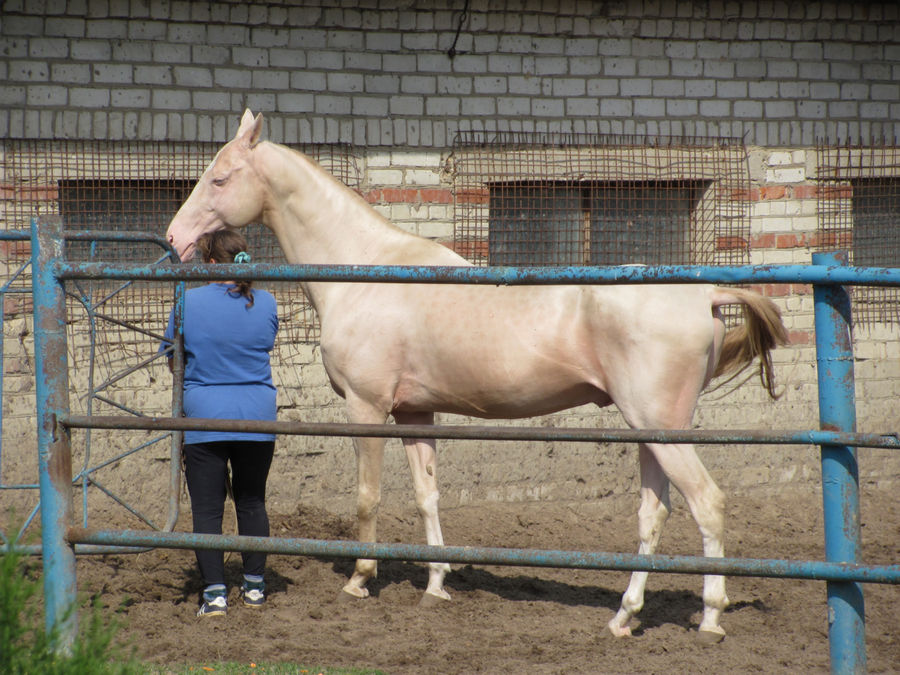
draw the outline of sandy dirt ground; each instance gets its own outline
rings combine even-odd
[[[367,600],[342,602],[336,599],[353,566],[350,560],[270,555],[267,570],[269,601],[263,610],[240,606],[235,590],[240,574],[239,554],[229,554],[230,609],[227,617],[196,618],[200,583],[191,551],[156,550],[139,554],[78,557],[78,588],[100,598],[106,612],[124,622],[123,636],[135,646],[141,659],[160,664],[247,662],[284,661],[300,664],[375,668],[391,674],[518,673],[829,673],[825,582],[735,577],[728,580],[729,607],[722,622],[729,636],[717,646],[702,646],[696,639],[701,610],[701,577],[690,575],[651,574],[645,605],[630,639],[612,639],[604,626],[618,608],[627,573],[486,566],[456,566],[445,582],[453,600],[427,610],[417,606],[428,576],[423,564],[382,562]],[[447,509],[442,514],[448,544],[620,552],[636,552],[636,497],[627,501],[523,503]],[[816,493],[791,494],[788,485],[777,496],[729,498],[727,554],[734,557],[824,559],[821,498]],[[869,673],[900,672],[900,586],[865,584],[866,640]],[[866,563],[900,563],[900,500],[888,490],[868,491],[862,498],[863,552]],[[352,539],[356,528],[350,514],[335,514],[300,506],[294,514],[272,516],[272,533],[277,536]],[[678,500],[663,537],[660,553],[698,555],[700,537],[682,502]],[[379,525],[381,541],[419,543],[423,540],[413,506],[403,513],[382,513]]]

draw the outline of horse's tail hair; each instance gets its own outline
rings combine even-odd
[[[782,321],[780,309],[771,300],[753,291],[739,288],[716,288],[712,297],[713,307],[730,304],[741,304],[744,316],[744,322],[726,332],[717,365],[713,377],[728,376],[729,380],[734,379],[750,365],[757,356],[759,360],[759,374],[762,385],[774,400],[781,396],[775,389],[775,381],[770,351],[777,346],[786,345],[789,341],[787,331]]]

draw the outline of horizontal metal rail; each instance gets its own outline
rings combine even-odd
[[[434,283],[461,283],[487,285],[625,284],[636,283],[699,283],[737,284],[772,283],[802,283],[824,285],[900,286],[900,268],[881,268],[826,265],[791,265],[707,267],[691,265],[649,267],[637,266],[588,267],[584,266],[554,267],[477,267],[374,265],[299,265],[256,263],[252,265],[234,264],[175,264],[163,267],[127,266],[120,264],[55,262],[53,275],[61,279],[123,279],[157,281],[172,280],[202,281],[239,279],[281,281]]]
[[[30,240],[31,236],[31,231],[29,230],[17,229],[19,230],[0,230],[0,240],[17,241]]]
[[[97,546],[86,544],[74,544],[74,552],[77,556],[90,555],[133,554],[148,552],[155,550],[151,547],[127,546]],[[43,556],[43,547],[41,544],[27,545],[5,542],[7,543],[0,543],[0,554],[8,554],[13,553],[25,556]]]
[[[879,434],[805,430],[772,432],[747,430],[644,430],[622,429],[524,427],[473,425],[395,425],[332,423],[308,423],[293,421],[229,420],[224,419],[68,415],[59,419],[61,425],[71,428],[128,429],[185,431],[190,430],[209,430],[311,436],[331,436],[473,440],[607,442],[716,443],[827,445],[900,449],[900,433]]]
[[[132,231],[106,230],[80,231],[71,230],[62,232],[63,239],[70,241],[101,241],[127,243],[134,243],[141,242],[157,244],[168,252],[171,259],[175,261],[179,260],[176,251],[164,236],[155,234]],[[22,241],[31,239],[31,229],[6,230],[0,231],[0,240]]]
[[[310,556],[472,564],[491,564],[516,566],[629,571],[640,570],[686,574],[716,574],[734,576],[760,576],[832,581],[851,581],[892,584],[900,582],[900,565],[870,565],[817,561],[791,561],[774,559],[712,558],[689,556],[654,555],[485,547],[368,543],[356,541],[258,537],[130,530],[118,531],[71,527],[66,531],[69,543],[113,545],[158,546],[166,548],[261,552]]]

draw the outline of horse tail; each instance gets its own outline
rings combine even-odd
[[[780,309],[771,300],[753,291],[737,288],[715,288],[711,298],[714,307],[731,304],[741,304],[745,322],[726,331],[717,365],[713,377],[728,376],[731,380],[742,372],[758,357],[760,379],[763,386],[774,400],[781,396],[776,392],[770,351],[777,346],[786,345],[789,341],[787,331],[782,321]]]

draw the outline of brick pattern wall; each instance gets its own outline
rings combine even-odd
[[[614,2],[524,0],[471,4],[465,17],[454,0],[376,3],[327,0],[316,2],[165,2],[153,0],[4,0],[0,36],[0,136],[225,141],[235,115],[246,106],[271,116],[270,137],[279,142],[347,142],[363,146],[449,147],[458,128],[737,136],[762,146],[810,145],[815,141],[896,137],[900,118],[900,11],[896,2],[832,2],[621,0]]]

